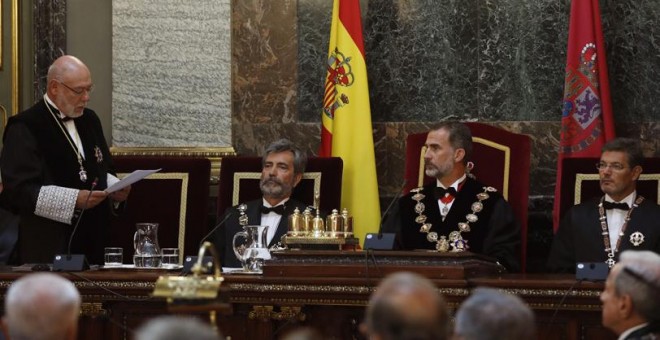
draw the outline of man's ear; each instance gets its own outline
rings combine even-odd
[[[630,295],[626,294],[622,295],[618,298],[617,305],[620,316],[624,319],[630,318],[634,311],[633,308],[633,303],[631,298]]]
[[[457,163],[463,162],[463,160],[465,156],[465,149],[461,148],[459,148],[454,151],[454,162]]]
[[[640,166],[638,165],[634,167],[631,170],[633,174],[633,178],[636,182],[638,180],[643,170],[644,169]]]
[[[296,187],[299,183],[301,180],[303,176],[303,174],[299,173],[300,174],[295,174],[294,179],[294,183],[293,187]]]

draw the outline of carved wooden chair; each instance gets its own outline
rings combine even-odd
[[[118,176],[122,177],[137,169],[155,169],[162,168],[162,170],[149,176],[133,185],[124,212],[114,220],[107,246],[119,246],[124,248],[124,263],[132,263],[133,245],[133,235],[136,229],[135,224],[142,222],[152,222],[159,223],[158,237],[161,248],[170,247],[180,248],[180,255],[197,255],[200,241],[208,230],[209,189],[211,163],[205,158],[182,157],[138,156],[114,156],[113,158]]]
[[[473,150],[472,161],[474,165],[472,172],[478,180],[485,184],[495,187],[511,205],[515,215],[521,226],[521,250],[520,259],[523,272],[526,264],[527,224],[531,147],[531,141],[529,136],[512,132],[482,123],[470,122],[465,124],[471,129],[473,137]],[[424,146],[428,132],[408,134],[406,146],[406,159],[405,178],[408,182],[405,192],[417,187],[430,183],[436,179],[424,175],[424,154],[426,150]]]

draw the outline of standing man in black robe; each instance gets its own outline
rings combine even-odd
[[[52,263],[55,254],[66,253],[73,226],[78,223],[77,231],[72,240],[71,252],[85,254],[90,263],[102,263],[105,234],[109,226],[112,203],[125,201],[130,191],[130,187],[108,194],[102,190],[119,180],[112,175],[114,171],[110,153],[104,137],[100,121],[95,112],[86,108],[93,86],[90,72],[86,65],[76,57],[66,55],[57,59],[49,68],[47,76],[47,93],[35,105],[8,120],[3,140],[4,144],[0,161],[4,190],[2,194],[10,209],[20,214],[19,234],[16,249],[17,263]],[[86,210],[80,218],[82,208]]]
[[[600,187],[604,195],[574,206],[563,216],[552,245],[547,266],[550,271],[559,272],[575,272],[576,262],[606,262],[611,269],[617,260],[620,252],[628,249],[635,250],[650,250],[660,254],[660,207],[654,202],[646,199],[636,193],[636,184],[642,171],[643,153],[639,142],[629,138],[617,138],[604,145],[601,151],[600,161],[596,166],[599,172]]]
[[[384,231],[397,233],[399,248],[407,250],[422,249],[430,249],[442,252],[452,251],[459,252],[468,250],[472,252],[487,255],[494,258],[509,271],[520,271],[518,252],[520,244],[520,226],[515,220],[511,207],[495,189],[479,182],[468,175],[468,165],[472,152],[472,135],[468,127],[462,123],[446,122],[429,131],[425,145],[426,149],[424,156],[426,175],[436,178],[436,182],[413,190],[400,199],[397,209],[384,226]]]
[[[266,149],[262,159],[262,171],[260,179],[260,188],[263,196],[259,199],[228,208],[223,217],[227,219],[223,228],[218,229],[212,236],[213,243],[221,257],[222,267],[241,267],[241,263],[237,258],[233,250],[233,236],[238,232],[243,230],[240,220],[242,216],[247,217],[246,225],[265,225],[269,226],[267,239],[268,247],[275,245],[288,230],[288,217],[297,207],[302,213],[306,205],[290,197],[295,186],[301,181],[307,161],[307,155],[287,139],[280,139],[270,144]]]

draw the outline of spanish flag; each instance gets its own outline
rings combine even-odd
[[[578,157],[599,157],[603,145],[615,137],[615,132],[606,61],[605,44],[601,24],[599,0],[572,0],[571,7],[567,53],[567,61],[565,73],[564,93],[561,126],[553,216],[554,230],[558,228],[560,220],[559,212],[561,192],[562,162],[563,158]]]
[[[347,208],[354,219],[354,235],[364,241],[365,233],[378,231],[380,220],[380,210],[373,141],[368,84],[362,33],[361,14],[359,0],[334,0],[332,18],[323,104],[321,145],[320,156],[324,157],[333,156],[341,157],[344,163],[341,208]]]

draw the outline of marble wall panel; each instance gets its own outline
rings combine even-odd
[[[297,63],[298,49],[296,11],[296,2],[292,0],[272,1],[246,0],[232,0],[232,111],[235,130],[241,130],[235,125],[270,123],[289,123],[297,121]]]
[[[33,26],[34,56],[34,75],[35,82],[32,96],[36,99],[41,97],[46,91],[46,75],[49,67],[55,59],[66,53],[66,0],[35,0],[33,4],[33,13],[34,17]]]
[[[121,147],[219,147],[232,145],[230,94],[231,87],[230,60],[230,0],[200,0],[191,2],[174,0],[114,0],[113,8],[113,145]]]

